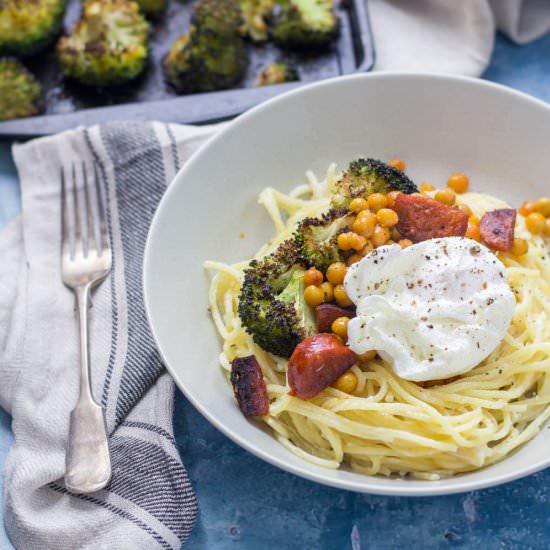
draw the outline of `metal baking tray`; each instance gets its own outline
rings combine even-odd
[[[162,71],[162,61],[173,41],[187,30],[191,11],[192,1],[170,0],[164,14],[152,24],[151,51],[148,65],[142,76],[128,84],[112,89],[90,89],[65,80],[57,69],[52,46],[45,52],[25,61],[27,65],[44,86],[45,114],[0,123],[0,137],[27,137],[51,134],[81,125],[88,125],[115,120],[152,120],[183,123],[203,123],[223,120],[239,114],[253,106],[280,93],[311,82],[341,75],[371,70],[374,60],[374,50],[367,9],[366,0],[342,0],[336,9],[341,21],[341,31],[337,41],[325,49],[311,53],[284,52],[271,43],[260,46],[249,44],[249,64],[247,73],[239,87],[228,90],[178,96],[165,82]],[[261,87],[255,87],[256,76],[265,65],[282,58],[295,63],[300,77],[298,82]],[[68,31],[79,16],[81,0],[69,0],[63,27]]]

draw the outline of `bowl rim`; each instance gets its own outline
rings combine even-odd
[[[306,95],[319,88],[357,81],[406,79],[431,81],[436,80],[463,84],[490,89],[535,106],[550,114],[550,104],[528,94],[505,85],[473,77],[429,72],[414,72],[389,71],[376,73],[356,74],[337,77],[315,82],[281,94],[254,107],[234,119],[219,131],[205,141],[179,170],[165,192],[156,210],[147,235],[143,258],[142,279],[144,303],[148,322],[158,350],[165,366],[181,391],[200,414],[217,429],[239,446],[259,458],[274,466],[298,476],[323,485],[355,492],[387,496],[419,497],[448,495],[472,491],[504,484],[524,477],[550,467],[550,455],[546,458],[507,473],[491,476],[480,480],[468,481],[468,473],[462,474],[464,481],[451,487],[427,481],[421,486],[416,484],[407,487],[402,484],[391,486],[369,485],[368,481],[371,476],[364,475],[365,483],[344,479],[330,479],[315,471],[311,471],[307,469],[309,463],[305,460],[298,465],[272,456],[259,446],[245,439],[229,426],[217,420],[207,409],[203,407],[187,388],[167,359],[161,347],[150,305],[150,294],[149,290],[152,278],[151,250],[153,240],[164,211],[177,187],[183,184],[187,172],[207,155],[210,147],[258,114],[294,96]]]

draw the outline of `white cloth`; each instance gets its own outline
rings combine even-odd
[[[214,127],[195,128],[151,123],[115,123],[104,126],[80,129],[14,146],[14,157],[21,182],[23,214],[0,232],[0,405],[12,415],[15,441],[5,463],[3,505],[6,530],[16,549],[97,549],[128,550],[157,548],[176,549],[187,539],[197,515],[197,504],[172,433],[173,381],[164,371],[145,317],[141,284],[142,257],[146,235],[158,201],[181,165],[213,131]],[[107,203],[109,229],[113,251],[113,269],[108,279],[93,292],[90,313],[92,384],[95,398],[106,407],[114,475],[109,487],[92,495],[73,495],[63,487],[64,461],[69,415],[78,395],[78,337],[73,293],[62,284],[60,269],[60,168],[83,163],[97,165]]]
[[[488,65],[493,47],[495,31],[499,30],[518,43],[523,44],[538,38],[550,30],[550,0],[368,0],[368,5],[376,52],[375,70],[421,71],[451,73],[478,77]]]

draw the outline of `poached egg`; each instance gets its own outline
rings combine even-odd
[[[439,380],[462,374],[474,368],[496,348],[503,338],[511,322],[516,303],[515,297],[506,281],[504,265],[489,249],[473,240],[461,237],[450,237],[424,241],[404,249],[397,245],[384,246],[375,250],[349,268],[344,283],[347,294],[356,305],[357,315],[348,324],[348,345],[358,355],[375,349],[401,378],[413,381]]]

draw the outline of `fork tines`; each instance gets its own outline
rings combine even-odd
[[[91,253],[101,257],[105,251],[109,251],[109,239],[104,205],[100,185],[100,179],[96,165],[88,166],[84,161],[79,164],[73,163],[69,170],[62,168],[61,172],[63,221],[62,228],[62,251],[64,259],[87,258]]]

